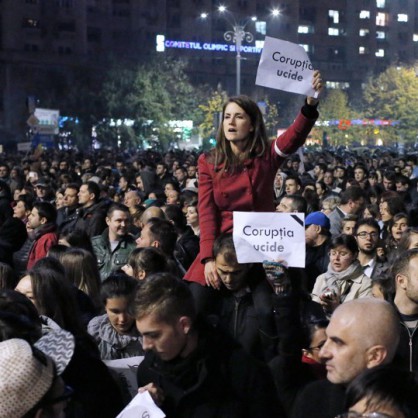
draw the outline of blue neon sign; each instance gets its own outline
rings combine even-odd
[[[156,50],[159,52],[163,52],[166,48],[185,49],[208,51],[225,52],[236,52],[236,48],[234,44],[208,43],[171,40],[167,40],[164,35],[157,35],[156,40]],[[241,52],[250,53],[260,54],[262,50],[262,47],[249,45],[241,45]]]

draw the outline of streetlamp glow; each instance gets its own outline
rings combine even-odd
[[[237,20],[232,12],[228,10],[225,5],[219,5],[217,9],[225,21],[231,26],[231,30],[226,31],[224,34],[224,39],[228,42],[235,43],[236,59],[236,95],[240,95],[241,75],[241,62],[242,58],[241,53],[242,44],[245,40],[248,44],[254,40],[254,36],[252,33],[245,30],[247,25],[251,22],[257,22],[258,20],[256,16],[247,17],[245,20]],[[274,9],[270,11],[271,16],[276,17],[280,15],[280,9]],[[203,19],[207,19],[210,14],[204,12],[199,15]]]

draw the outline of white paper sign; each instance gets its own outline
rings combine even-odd
[[[305,238],[304,213],[250,212],[233,212],[233,236],[234,244],[237,254],[237,259],[239,263],[262,262],[266,260],[271,261],[285,261],[289,267],[305,267]]]
[[[148,391],[142,393],[138,393],[121,413],[116,418],[164,418],[165,416],[164,412],[155,404],[151,396]]]
[[[145,356],[136,356],[132,357],[114,360],[105,360],[103,361],[109,369],[121,388],[123,395],[127,394],[131,400],[137,393],[138,386],[137,383],[137,379],[136,375],[138,366],[143,360]]]
[[[314,69],[305,50],[300,45],[270,37],[266,37],[258,68],[256,80],[256,84],[262,86],[294,93],[302,94],[308,96],[315,97],[315,91],[312,87],[312,80]]]

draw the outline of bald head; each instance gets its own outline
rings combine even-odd
[[[140,220],[142,225],[145,225],[151,218],[155,218],[166,219],[165,215],[162,209],[158,207],[154,206],[147,208],[142,215]]]
[[[400,326],[399,319],[393,306],[389,303],[381,299],[371,298],[359,298],[340,305],[334,313],[331,320],[335,317],[343,323],[350,327],[353,332],[368,346],[379,345],[385,346],[388,352],[387,357],[384,363],[390,362],[394,357],[399,340]]]
[[[387,301],[371,298],[363,298],[347,302],[339,306],[332,316],[326,331],[327,340],[320,352],[320,356],[327,366],[327,377],[332,383],[341,384],[347,384],[365,369],[388,363],[392,361],[398,345],[400,328],[399,319],[393,307]]]

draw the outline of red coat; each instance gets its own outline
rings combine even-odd
[[[209,163],[205,154],[200,155],[198,163],[199,181],[198,205],[200,232],[200,253],[185,275],[185,279],[205,285],[204,272],[204,265],[201,260],[213,257],[212,248],[215,238],[222,232],[232,232],[233,211],[264,212],[273,212],[275,208],[273,198],[273,182],[278,169],[286,157],[296,151],[305,141],[308,134],[315,123],[316,119],[309,119],[300,113],[292,125],[279,137],[271,143],[270,151],[263,156],[250,159],[244,162],[244,167],[241,172],[232,174],[215,169],[214,164]]]
[[[55,225],[49,225],[45,228],[38,232],[38,233],[29,253],[27,268],[28,270],[32,268],[35,263],[40,259],[46,257],[50,247],[58,243],[58,238]]]

